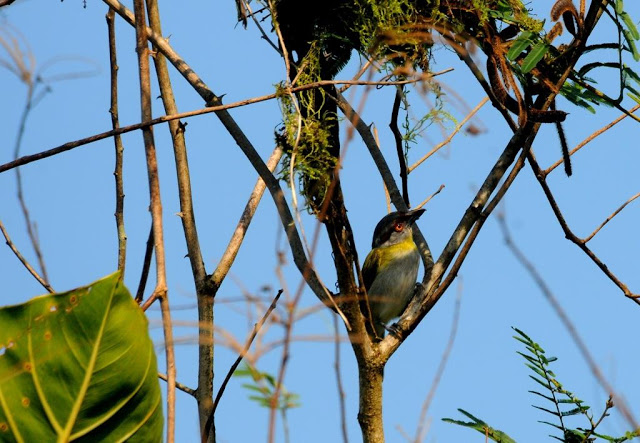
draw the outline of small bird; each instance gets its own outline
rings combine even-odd
[[[374,329],[380,340],[384,337],[387,322],[401,315],[407,306],[413,295],[419,267],[420,256],[412,234],[412,224],[425,212],[424,208],[412,211],[391,213],[382,218],[375,228],[372,243],[372,249],[366,257],[362,270],[364,284],[367,291]]]

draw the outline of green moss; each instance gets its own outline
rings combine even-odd
[[[432,56],[431,49],[433,45],[431,34],[436,26],[446,25],[448,29],[465,36],[482,39],[485,25],[491,20],[501,25],[515,25],[520,29],[540,33],[544,23],[532,17],[521,0],[472,0],[467,2],[436,0],[355,0],[348,2],[327,0],[327,3],[313,3],[317,9],[315,14],[297,15],[294,9],[284,9],[280,15],[290,21],[281,23],[294,40],[296,53],[300,58],[294,68],[297,80],[295,87],[333,78],[348,61],[352,51],[377,59],[393,79],[401,79],[412,70],[428,73]],[[294,152],[293,173],[297,176],[301,192],[310,210],[315,211],[319,209],[339,159],[335,106],[330,106],[324,89],[310,89],[296,94],[297,108],[287,90],[281,84],[276,90],[281,106],[283,118],[282,126],[276,131],[276,139],[285,152],[281,177],[290,184],[292,156]],[[414,121],[405,121],[405,144],[407,148],[425,128],[434,123],[442,124],[453,118],[442,108],[441,95],[434,81],[433,90],[438,104],[433,111]],[[295,2],[291,1],[287,8],[295,8]]]
[[[334,112],[327,111],[325,105],[327,98],[324,89],[312,89],[296,94],[298,110],[295,106],[291,96],[283,87],[279,85],[278,92],[283,118],[283,123],[276,133],[276,141],[284,149],[283,166],[280,174],[282,179],[290,183],[291,163],[293,158],[293,172],[300,178],[300,190],[305,199],[307,206],[312,212],[318,210],[324,198],[338,160],[331,143],[331,128],[337,124],[337,117]],[[309,51],[300,64],[297,85],[309,84],[321,80],[320,54],[323,48],[322,39],[312,43]]]

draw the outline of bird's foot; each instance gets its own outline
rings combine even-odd
[[[398,323],[393,323],[391,326],[383,325],[386,330],[391,334],[398,338],[401,338],[401,336],[399,328],[397,324]]]

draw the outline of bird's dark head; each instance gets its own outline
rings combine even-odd
[[[420,217],[425,211],[425,209],[416,209],[418,210],[404,212],[400,211],[390,213],[381,219],[374,231],[372,243],[372,248],[380,247],[384,245],[386,246],[402,242],[408,238],[412,238],[412,223]]]

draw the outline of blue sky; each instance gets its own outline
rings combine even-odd
[[[510,326],[521,328],[559,360],[554,366],[557,378],[600,414],[607,396],[595,380],[561,322],[524,269],[506,247],[494,214],[487,222],[460,272],[462,297],[460,319],[455,345],[431,408],[427,442],[481,441],[482,436],[439,420],[444,417],[460,418],[457,407],[471,412],[522,442],[538,442],[553,430],[537,421],[550,419],[529,406],[537,401],[526,390],[536,389],[520,356]],[[570,316],[607,378],[640,418],[639,348],[637,343],[640,307],[628,300],[562,232],[535,178],[526,166],[501,205],[517,244],[534,264]],[[109,67],[103,2],[40,2],[20,1],[0,11],[0,27],[17,29],[29,43],[38,67],[59,59],[43,76],[89,69],[98,73],[88,78],[57,82],[30,115],[21,153],[30,154],[109,129]],[[86,284],[116,270],[117,246],[114,218],[113,141],[107,139],[21,168],[25,197],[38,230],[52,286],[60,291]],[[234,1],[216,2],[160,2],[164,31],[173,47],[226,103],[272,92],[285,75],[283,63],[251,24],[247,30],[235,25]],[[251,166],[213,114],[190,119],[186,134],[198,227],[207,271],[212,272],[222,254],[257,177]],[[474,122],[487,130],[478,136],[458,135],[451,144],[409,176],[412,201],[417,204],[443,184],[447,187],[429,203],[419,225],[437,256],[511,134],[497,112],[487,104]],[[570,225],[578,235],[587,235],[621,204],[640,190],[637,124],[626,119],[573,156],[574,175],[568,179],[558,167],[548,181]],[[384,412],[387,441],[404,441],[397,426],[414,435],[422,403],[428,391],[449,335],[458,282],[446,294],[389,362],[385,372]],[[172,148],[165,125],[155,127],[164,210],[169,288],[177,341],[178,381],[195,388],[197,371],[196,300],[180,222]],[[340,441],[332,344],[303,341],[294,343],[284,386],[300,396],[301,407],[288,412],[292,442]],[[278,236],[281,227],[271,198],[265,195],[229,277],[218,293],[218,301],[239,299],[244,289],[257,294],[263,286],[281,287],[276,274],[278,244],[286,252],[285,281],[293,292],[301,280]],[[342,175],[346,203],[361,259],[368,253],[373,228],[386,211],[380,176],[358,137],[349,142]],[[125,135],[125,222],[129,242],[126,284],[136,290],[150,219],[142,137],[138,132]],[[640,291],[638,221],[640,208],[634,201],[589,244],[630,290]],[[249,392],[233,378],[217,412],[217,429],[220,442],[266,441],[268,412],[248,399]],[[136,123],[140,118],[134,30],[120,19],[117,24],[120,77],[120,124]],[[3,104],[0,110],[0,164],[10,161],[27,88],[9,72],[0,68]],[[277,102],[271,101],[230,111],[265,160],[274,146],[273,133],[281,119]],[[0,249],[1,305],[19,303],[44,292],[6,247]],[[15,172],[0,173],[0,218],[16,244],[34,264],[16,194]],[[394,90],[371,90],[362,117],[378,128],[382,148],[395,174],[398,169],[388,124]],[[455,68],[439,80],[473,107],[485,96],[465,67],[446,49],[436,51],[437,69]],[[570,147],[618,116],[618,111],[601,107],[594,115],[560,100],[558,106],[570,113],[565,125]],[[357,373],[350,346],[344,345],[341,353],[350,440],[360,440],[357,422]],[[197,441],[197,414],[195,400],[178,391],[177,441]],[[244,341],[250,325],[243,304],[219,304],[215,322]],[[331,313],[322,310],[295,325],[294,335],[329,337],[333,331]],[[554,129],[544,126],[533,147],[544,167],[558,159],[561,150]],[[175,71],[171,72],[180,112],[201,108],[202,100]],[[322,237],[314,262],[330,290],[336,280],[327,241]],[[432,126],[408,155],[415,161],[443,138],[441,131]],[[216,389],[237,354],[218,345],[215,360]],[[162,372],[164,363],[159,309],[148,311]],[[281,356],[280,347],[258,361],[258,369],[276,374]],[[601,431],[618,436],[630,428],[615,411]],[[530,4],[541,18],[547,18],[552,1],[540,1]],[[616,95],[615,77],[601,77],[600,87]],[[413,92],[415,116],[427,109],[418,93]],[[640,5],[628,0],[627,9],[635,21],[640,19]],[[612,31],[606,19],[593,39],[600,40]],[[349,78],[358,67],[356,58],[338,77]],[[318,305],[312,293],[305,289],[303,307]],[[454,106],[449,92],[449,109],[459,121],[466,114]],[[282,330],[273,325],[265,340],[280,339]],[[304,216],[307,234],[315,229],[314,219]],[[154,116],[163,115],[160,100],[154,100]],[[359,104],[363,89],[348,97]],[[282,426],[278,421],[278,441],[283,441]]]

